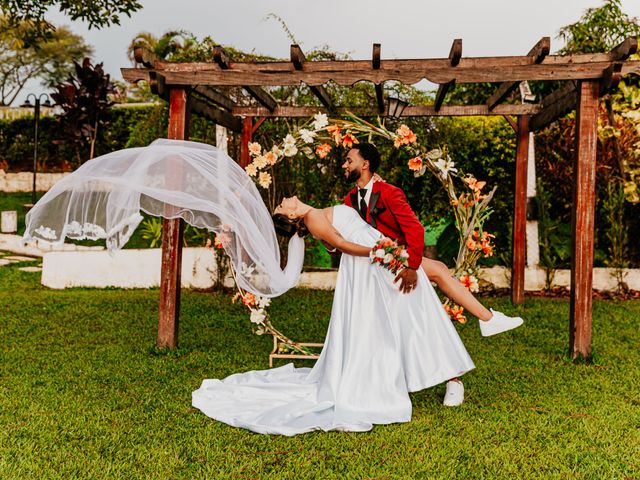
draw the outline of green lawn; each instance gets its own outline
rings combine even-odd
[[[413,394],[414,415],[411,423],[376,427],[369,433],[316,432],[291,438],[258,435],[213,421],[190,406],[191,393],[204,378],[219,377],[247,369],[266,368],[272,340],[251,334],[246,313],[226,296],[192,292],[183,292],[179,351],[161,355],[154,349],[158,290],[48,290],[38,285],[39,274],[20,272],[15,265],[0,268],[0,479],[143,478],[163,479],[220,478],[327,479],[331,478],[592,479],[640,479],[640,302],[595,302],[594,332],[595,365],[574,365],[566,360],[568,301],[533,298],[521,310],[510,307],[506,298],[485,299],[491,306],[524,315],[526,322],[519,330],[488,339],[480,337],[475,321],[458,328],[478,368],[464,377],[467,399],[459,409],[442,407],[443,386]],[[274,301],[271,311],[277,325],[299,340],[323,340],[331,303],[331,293],[297,289]]]

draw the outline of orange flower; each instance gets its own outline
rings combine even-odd
[[[331,149],[332,148],[330,144],[325,143],[320,145],[316,148],[316,154],[317,154],[319,158],[323,159],[324,158],[330,153]]]
[[[493,255],[493,247],[490,243],[490,240],[483,240],[481,243],[481,248],[483,253],[485,257],[488,257]]]
[[[452,199],[451,201],[450,199],[450,204],[455,207],[457,207],[459,203],[460,202],[456,199]]]
[[[345,148],[350,148],[355,142],[355,144],[359,143],[359,142],[356,137],[355,137],[349,132],[347,132],[342,138],[342,143]]]
[[[222,249],[223,247],[223,243],[221,239],[217,234],[214,239],[214,247],[217,249]]]
[[[340,126],[332,125],[328,127],[327,128],[327,132],[331,135],[332,135],[334,141],[336,145],[340,145],[342,142],[342,138]]]
[[[275,153],[271,151],[268,151],[264,156],[265,160],[267,161],[269,165],[273,165],[276,163],[277,159],[277,157]]]
[[[471,176],[467,177],[462,180],[467,184],[470,189],[477,193],[479,193],[482,188],[486,185],[486,181],[479,181],[475,178]]]
[[[463,314],[464,310],[461,306],[454,305],[454,306],[451,310],[451,314],[452,318],[462,324],[465,324],[467,320],[465,316]]]
[[[250,307],[255,306],[256,300],[256,299],[255,295],[249,292],[246,292],[242,298],[243,304],[246,306]]]
[[[414,157],[408,161],[408,166],[410,170],[417,171],[421,170],[421,169],[423,165],[423,160],[419,157]]]
[[[394,147],[397,148],[398,148],[403,144],[402,139],[401,137],[397,136],[396,136],[394,140]]]
[[[479,287],[477,278],[475,276],[466,274],[459,278],[459,280],[465,287],[466,288],[472,292],[476,292],[479,291]]]
[[[475,251],[477,247],[477,245],[475,241],[474,241],[472,237],[469,237],[469,238],[466,243],[467,248],[471,251]]]

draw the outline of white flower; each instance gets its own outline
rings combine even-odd
[[[284,155],[288,157],[292,157],[296,155],[298,152],[298,150],[296,146],[294,145],[290,146],[285,146],[284,153]]]
[[[268,162],[268,161],[265,156],[261,155],[255,158],[253,162],[258,169],[262,169],[267,166]]]
[[[455,169],[454,163],[448,155],[446,158],[441,158],[435,162],[435,166],[441,171],[443,177],[446,177],[450,172],[454,173],[458,171],[456,167]]]
[[[240,271],[242,276],[249,277],[255,273],[255,267],[252,265],[248,265],[244,262],[242,262]]]
[[[400,258],[404,259],[408,259],[409,257],[409,253],[405,250],[403,250],[400,254]]]
[[[328,125],[328,119],[326,114],[322,113],[318,113],[314,115],[314,120],[312,123],[314,130],[317,131],[323,128]]]
[[[295,143],[296,143],[295,139],[291,134],[287,134],[283,141],[283,144],[285,148],[285,153],[287,148],[288,147],[295,147]]]
[[[272,180],[270,174],[266,172],[261,172],[259,176],[259,185],[266,189],[270,186]]]
[[[272,152],[278,157],[282,156],[282,150],[277,146],[273,146],[271,150],[271,152]]]
[[[245,167],[245,170],[249,176],[253,177],[256,176],[257,172],[257,167],[253,162]]]
[[[261,151],[261,146],[257,142],[253,142],[248,144],[248,146],[249,152],[251,156],[255,156],[260,155]]]
[[[384,254],[383,263],[387,264],[391,262],[393,260],[393,256],[391,253],[387,253],[385,256]]]
[[[382,249],[377,249],[375,252],[375,257],[380,258],[384,258],[385,254],[385,251]]]
[[[270,304],[271,299],[267,297],[258,296],[256,297],[257,303],[257,304],[261,310],[269,306]]]
[[[311,131],[307,129],[301,129],[299,132],[302,139],[305,143],[311,143],[313,142],[316,135],[315,132]]]
[[[253,323],[258,324],[262,324],[266,316],[263,309],[255,310],[256,309],[251,309],[250,320]]]

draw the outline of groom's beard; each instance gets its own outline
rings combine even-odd
[[[347,177],[347,181],[350,183],[354,183],[358,180],[359,180],[361,176],[361,172],[359,171],[351,171]]]

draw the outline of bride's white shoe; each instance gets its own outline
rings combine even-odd
[[[447,382],[445,395],[443,401],[444,406],[454,407],[462,404],[464,400],[464,387],[463,383],[459,380],[451,380]]]
[[[518,327],[523,324],[523,319],[520,317],[509,317],[501,312],[490,309],[493,315],[491,319],[484,321],[480,320],[479,323],[482,337],[486,337],[498,334]]]

